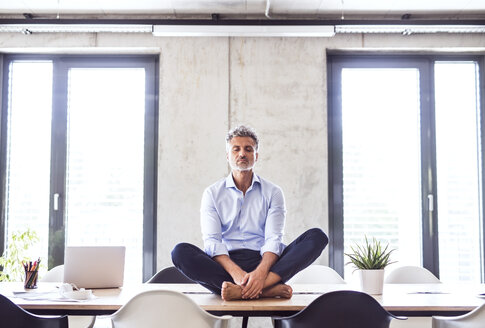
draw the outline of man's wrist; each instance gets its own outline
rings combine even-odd
[[[256,269],[264,271],[270,271],[268,270],[272,267],[271,266],[269,263],[265,263],[263,260],[257,267]]]
[[[256,268],[254,271],[258,271],[257,272],[265,275],[266,276],[267,276],[271,268],[271,266],[260,263]]]

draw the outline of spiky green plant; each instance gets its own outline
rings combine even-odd
[[[345,255],[349,257],[350,261],[346,264],[353,264],[357,269],[366,270],[375,270],[384,269],[386,266],[396,262],[391,262],[390,255],[395,249],[388,250],[390,244],[387,244],[384,248],[379,240],[378,242],[375,238],[372,238],[372,242],[370,242],[365,235],[365,245],[356,245],[355,247],[351,246],[352,253],[345,253]]]

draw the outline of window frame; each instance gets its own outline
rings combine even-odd
[[[146,281],[156,272],[157,244],[157,176],[158,142],[159,56],[155,55],[60,55],[38,54],[9,54],[0,56],[1,91],[0,132],[0,185],[0,232],[0,254],[4,252],[6,239],[6,192],[5,188],[6,174],[6,166],[8,111],[8,68],[11,62],[17,60],[48,60],[53,62],[53,86],[51,140],[51,167],[49,213],[49,254],[55,253],[54,260],[49,262],[49,268],[64,263],[64,245],[56,249],[52,242],[55,230],[61,230],[65,241],[65,215],[64,200],[62,196],[58,211],[53,211],[53,194],[57,192],[65,196],[67,133],[67,82],[69,69],[82,67],[97,68],[146,68],[145,84],[144,155],[143,236],[143,262],[142,280]]]
[[[484,99],[485,91],[484,74],[485,56],[478,56],[474,54],[418,55],[411,54],[353,53],[346,53],[336,52],[327,54],[328,107],[327,116],[328,156],[329,228],[329,265],[342,275],[344,271],[344,252],[343,217],[342,118],[341,72],[343,68],[365,68],[370,67],[377,68],[382,67],[389,68],[410,67],[419,69],[420,88],[421,144],[421,158],[422,256],[423,266],[429,270],[439,278],[439,254],[438,231],[436,149],[434,110],[434,62],[439,61],[474,61],[478,64],[479,78],[480,109],[481,153],[481,202],[485,204],[484,190],[485,182],[484,176],[485,168],[485,134],[483,130],[485,122],[485,108]],[[485,233],[484,210],[482,205],[480,216],[481,232],[480,240],[481,244],[481,281],[485,282],[484,263],[485,249],[483,243]],[[428,211],[428,194],[433,194],[433,212]]]

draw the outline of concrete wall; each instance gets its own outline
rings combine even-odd
[[[210,39],[165,39],[161,49],[161,72],[159,204],[158,261],[160,268],[170,264],[169,252],[178,241],[184,240],[201,245],[198,214],[201,193],[208,184],[227,175],[229,171],[225,158],[224,137],[228,128],[240,123],[250,124],[259,132],[261,139],[260,155],[256,170],[261,175],[280,185],[285,192],[288,210],[288,215],[285,240],[289,242],[309,227],[318,226],[327,231],[326,115],[325,44],[319,39],[214,38]],[[320,259],[320,263],[327,263],[327,254]]]
[[[228,174],[229,170],[225,158],[224,136],[229,128],[239,123],[249,124],[258,131],[261,139],[260,155],[256,170],[261,175],[281,186],[285,193],[288,212],[285,239],[288,243],[306,229],[317,226],[328,232],[327,129],[327,102],[326,51],[333,49],[353,50],[414,51],[485,51],[485,35],[414,35],[410,36],[392,35],[341,35],[331,38],[159,38],[148,35],[113,34],[35,34],[29,35],[0,33],[0,51],[20,52],[115,53],[155,53],[160,55],[160,76],[158,204],[158,268],[171,265],[170,251],[177,242],[187,241],[201,246],[199,211],[201,193],[207,185]],[[328,251],[317,260],[320,264],[328,264]]]

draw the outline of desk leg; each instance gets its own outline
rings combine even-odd
[[[242,324],[242,328],[247,328],[248,324],[248,321],[249,317],[247,316],[243,316]]]

